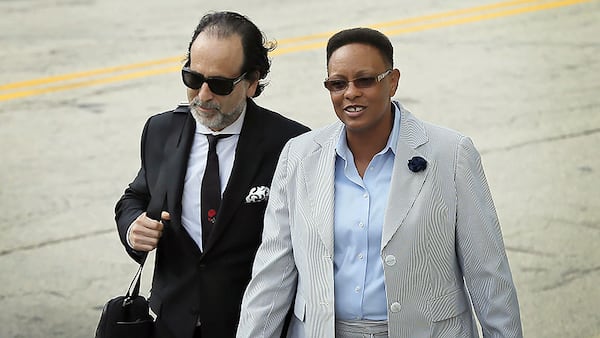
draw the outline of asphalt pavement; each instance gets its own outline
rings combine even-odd
[[[600,0],[434,1],[280,0],[222,0],[214,5],[196,1],[0,0],[0,155],[0,338],[92,337],[103,305],[109,298],[124,293],[136,269],[119,242],[113,218],[113,206],[139,167],[139,138],[145,120],[153,114],[173,108],[187,97],[178,72],[193,30],[201,16],[209,10],[233,10],[248,15],[278,46],[274,53],[269,85],[256,102],[316,128],[335,120],[328,94],[321,84],[326,72],[324,47],[328,37],[339,29],[369,25],[388,33],[395,47],[395,62],[402,75],[396,98],[420,118],[461,131],[472,138],[480,153],[497,209],[521,306],[525,337],[600,337],[600,156]],[[148,295],[152,270],[145,270],[141,290]]]

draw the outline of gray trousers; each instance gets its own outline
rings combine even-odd
[[[387,321],[377,321],[361,320],[353,321],[337,320],[335,329],[336,333],[336,338],[388,338],[388,330]]]

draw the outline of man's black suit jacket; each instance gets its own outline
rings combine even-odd
[[[157,194],[156,185],[160,170],[166,170],[166,196],[163,209],[171,214],[171,221],[165,222],[164,230],[156,251],[154,275],[150,299],[151,308],[157,316],[156,337],[191,338],[200,317],[202,338],[223,337],[234,337],[239,318],[241,299],[246,286],[250,279],[253,260],[261,239],[266,202],[246,203],[245,199],[252,187],[270,186],[280,152],[288,139],[307,131],[307,127],[257,105],[249,98],[246,114],[236,150],[236,156],[229,181],[224,192],[219,214],[212,235],[202,253],[181,224],[182,194],[188,159],[195,131],[195,121],[186,106],[151,117],[145,125],[141,143],[141,169],[116,205],[116,220],[121,240],[130,256],[140,263],[143,255],[129,247],[126,242],[127,227],[146,209],[153,194]]]

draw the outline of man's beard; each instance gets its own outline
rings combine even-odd
[[[196,98],[194,98],[190,104],[190,109],[196,122],[205,126],[212,130],[217,131],[221,130],[230,125],[237,120],[246,107],[246,100],[242,100],[239,105],[235,107],[232,111],[226,113],[221,111],[218,103],[214,102],[203,102]],[[217,113],[208,115],[199,110],[200,107],[207,109],[213,109]]]

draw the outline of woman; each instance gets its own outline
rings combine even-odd
[[[393,47],[386,36],[372,29],[356,28],[339,32],[329,39],[327,50],[328,77],[325,82],[339,122],[292,139],[283,150],[276,171],[266,212],[263,239],[254,263],[252,279],[245,293],[237,337],[279,337],[289,308],[293,303],[293,314],[288,337],[478,337],[473,310],[486,337],[522,337],[518,302],[497,217],[478,154],[469,138],[456,132],[420,121],[398,103],[391,100],[398,86],[400,72],[393,68]]]

